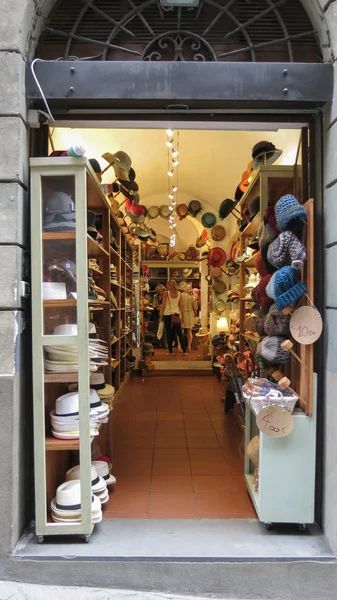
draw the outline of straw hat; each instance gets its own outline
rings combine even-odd
[[[188,208],[186,204],[178,204],[176,208],[176,213],[179,219],[179,220],[183,220],[188,214]]]
[[[168,219],[171,213],[171,212],[168,205],[161,205],[159,211],[160,216],[165,219]]]
[[[256,435],[250,441],[247,447],[247,454],[249,458],[253,464],[255,468],[259,467],[259,437],[260,436]]]
[[[213,307],[213,311],[216,313],[220,314],[226,310],[226,305],[224,301],[222,300],[217,300],[214,305]]]
[[[217,295],[221,295],[225,293],[227,288],[226,284],[224,281],[220,280],[215,280],[212,285],[212,291]]]
[[[214,247],[208,252],[207,259],[208,263],[212,266],[217,267],[221,267],[226,261],[226,255],[225,250],[219,247]]]
[[[158,217],[160,213],[160,210],[158,206],[150,206],[148,209],[147,215],[150,219],[154,219]]]
[[[195,334],[197,338],[198,337],[204,337],[209,335],[209,330],[208,332],[207,327],[200,327],[199,331]]]

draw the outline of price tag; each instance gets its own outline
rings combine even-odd
[[[271,437],[278,438],[287,436],[292,431],[294,424],[292,415],[284,408],[280,406],[268,406],[270,407],[265,407],[257,414],[256,423],[261,432]]]
[[[317,341],[322,333],[323,325],[322,318],[319,312],[315,308],[308,306],[304,306],[294,311],[290,321],[290,330],[293,337],[298,343],[305,345],[311,344]]]

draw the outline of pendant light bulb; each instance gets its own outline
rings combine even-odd
[[[172,148],[173,146],[173,140],[168,140],[166,143],[167,147]]]
[[[179,163],[178,160],[174,160],[173,163],[173,167],[177,167]]]
[[[166,130],[166,132],[169,138],[172,138],[173,134],[173,130],[169,128]]]
[[[172,157],[175,158],[177,157],[179,153],[177,153],[179,152],[173,149],[172,152]]]
[[[168,197],[170,200],[173,200],[174,198],[173,194],[169,194]]]
[[[173,192],[174,193],[178,191],[178,187],[177,186],[173,186],[172,190]]]
[[[169,170],[171,171],[168,171],[168,176],[173,177],[174,173],[173,174],[173,170]]]

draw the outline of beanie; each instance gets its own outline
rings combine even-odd
[[[285,338],[280,336],[268,336],[262,339],[258,344],[256,352],[266,363],[271,364],[283,364],[287,363],[290,359],[290,352],[282,349],[281,345]]]
[[[290,264],[293,268],[298,269],[302,268],[306,259],[306,250],[295,234],[290,231],[283,231],[269,246],[267,252],[267,259],[274,267],[279,268]]]
[[[278,235],[279,231],[277,227],[277,224],[275,212],[275,207],[273,206],[268,206],[265,210],[264,217],[264,221],[266,225],[268,223],[275,234],[275,236]]]
[[[302,221],[307,221],[307,214],[305,209],[297,200],[292,194],[288,194],[281,197],[278,201],[275,206],[275,212],[277,224],[277,228],[281,231],[285,231],[288,227],[291,221],[295,220]]]
[[[268,259],[268,251],[270,244],[268,244],[261,248],[261,253],[264,263],[265,267],[268,272],[268,273],[272,274],[275,272],[276,268],[272,265],[271,264]]]
[[[298,272],[290,266],[285,266],[274,273],[268,285],[267,294],[274,298],[276,307],[279,311],[297,301],[306,291],[306,285],[298,279]]]
[[[270,307],[273,302],[271,298],[266,294],[266,288],[272,276],[269,274],[263,277],[259,283],[255,288],[255,296],[258,303],[261,307],[265,315],[267,313]]]
[[[260,250],[256,253],[255,258],[255,267],[260,276],[263,277],[267,275],[268,275],[268,271],[265,265],[261,252],[261,250]]]
[[[276,309],[275,303],[270,308],[268,313],[265,317],[264,322],[264,331],[267,336],[281,335],[282,336],[288,336],[290,332],[289,326],[290,320],[290,315],[284,315]]]
[[[269,223],[265,224],[263,220],[260,226],[257,233],[259,242],[259,247],[262,249],[265,245],[269,245],[275,238],[277,234]]]

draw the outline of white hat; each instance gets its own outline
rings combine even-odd
[[[110,474],[109,469],[107,462],[103,461],[92,461],[92,465],[96,466],[97,473],[105,480],[107,485],[111,485],[116,483],[116,478],[112,475]]]
[[[72,336],[70,335],[76,336],[77,334],[77,324],[62,324],[55,327],[54,330],[53,334],[56,335],[67,335]]]
[[[97,391],[98,395],[102,397],[114,395],[115,391],[114,387],[107,383],[106,385],[104,375],[101,371],[96,373],[93,373],[90,377],[90,387]]]
[[[192,271],[192,269],[186,268],[185,267],[182,271],[184,277],[189,277],[191,275]]]
[[[101,492],[105,490],[107,485],[104,479],[98,475],[97,471],[94,465],[91,465],[91,483],[93,492]],[[66,471],[66,481],[76,480],[80,480],[80,464]]]
[[[253,288],[257,286],[258,282],[258,280],[256,274],[253,273],[249,276],[248,283],[243,287],[248,288]]]
[[[51,502],[52,516],[60,517],[81,516],[81,488],[79,479],[65,482],[58,487],[56,491],[56,497]],[[101,512],[101,507],[99,499],[92,495],[92,514],[98,516]]]
[[[197,338],[198,337],[204,337],[210,334],[206,327],[200,327],[199,331],[195,334]]]

